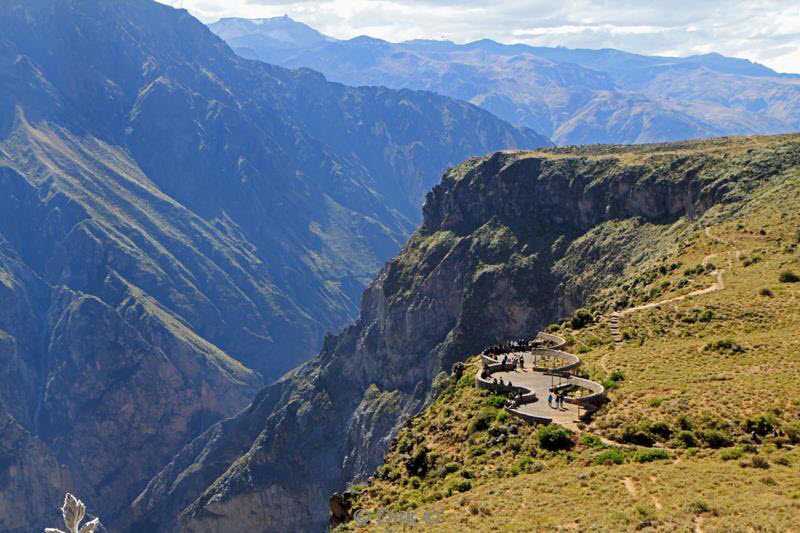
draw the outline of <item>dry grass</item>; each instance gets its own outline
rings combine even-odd
[[[796,527],[800,504],[796,466],[800,456],[797,451],[780,451],[773,455],[787,458],[793,466],[774,465],[764,471],[744,468],[732,461],[723,462],[713,457],[683,458],[679,461],[613,466],[549,466],[541,472],[521,475],[480,486],[464,495],[456,495],[416,509],[417,516],[423,516],[426,510],[436,511],[441,523],[419,526],[413,530],[434,532],[489,531],[523,532],[546,531],[585,531],[614,532],[644,530],[659,531],[693,531],[698,518],[702,518],[703,530],[710,532],[747,531],[790,531]],[[353,529],[357,531],[382,530],[373,526]]]
[[[707,271],[686,275],[686,270],[709,261],[723,271],[725,289],[625,315],[622,327],[628,338],[615,348],[604,321],[575,332],[564,326],[561,333],[572,337],[592,379],[603,380],[614,370],[624,370],[625,378],[610,395],[612,401],[596,415],[588,428],[610,438],[621,439],[624,428],[662,422],[675,433],[690,434],[689,444],[676,438],[658,439],[671,448],[670,459],[637,463],[637,448],[607,448],[596,440],[579,438],[571,451],[546,452],[538,445],[535,428],[510,420],[491,419],[489,427],[515,427],[516,434],[499,443],[494,430],[474,431],[469,425],[486,407],[487,395],[468,384],[475,366],[468,367],[465,378],[413,421],[400,436],[407,451],[395,447],[386,457],[389,477],[355,488],[357,509],[414,509],[418,518],[433,510],[441,522],[414,526],[418,531],[631,531],[639,529],[665,531],[794,531],[800,511],[800,449],[790,444],[791,431],[800,427],[800,283],[779,283],[779,273],[789,268],[800,272],[800,179],[788,179],[762,194],[731,217],[709,212],[710,235],[700,227],[662,265],[631,273],[626,283],[595,298],[595,310],[627,295],[630,306],[673,298],[713,284],[715,277]],[[745,423],[762,415],[787,432],[781,437],[761,436],[753,443]],[[428,474],[414,478],[403,465],[421,445],[435,458]],[[703,439],[710,431],[723,438],[722,444]],[[383,526],[358,527],[352,523],[347,528],[369,532]],[[466,478],[470,488],[457,484]],[[452,472],[440,470],[450,463]]]
[[[698,264],[710,254],[717,267],[723,269],[726,289],[626,315],[621,326],[629,337],[617,350],[608,345],[582,355],[596,377],[602,379],[604,372],[614,368],[625,369],[627,378],[623,387],[612,393],[612,403],[597,416],[596,425],[606,435],[614,437],[625,423],[644,419],[671,421],[680,415],[699,420],[705,418],[725,422],[734,436],[743,433],[742,424],[746,418],[773,410],[785,424],[797,423],[800,412],[800,392],[797,385],[800,374],[800,285],[778,282],[779,272],[788,266],[800,264],[795,238],[800,218],[790,207],[799,203],[778,202],[778,198],[798,198],[796,185],[775,190],[775,196],[764,197],[759,208],[743,217],[712,228],[712,234],[730,244],[710,239],[701,233],[673,260],[686,265]],[[675,286],[682,269],[654,281],[653,287],[667,279]],[[666,290],[658,299],[679,295],[682,290]],[[578,341],[593,334],[591,330],[575,333]],[[711,284],[713,276],[705,275],[698,284]],[[727,341],[741,348],[729,350]],[[599,331],[607,327],[603,324],[594,328]],[[760,258],[757,262],[747,263],[754,257]]]

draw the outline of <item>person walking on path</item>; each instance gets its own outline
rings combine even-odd
[[[548,396],[548,404],[552,409],[552,402],[553,396],[551,392]]]

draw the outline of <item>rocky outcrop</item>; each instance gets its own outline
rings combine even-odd
[[[157,531],[273,531],[321,529],[327,524],[328,496],[351,480],[366,477],[380,462],[393,432],[404,419],[418,412],[435,391],[436,376],[500,338],[522,338],[573,310],[602,288],[615,284],[627,269],[673,250],[693,228],[693,220],[723,216],[762,184],[787,177],[800,163],[798,137],[660,145],[638,148],[604,147],[551,151],[547,153],[498,153],[454,167],[426,198],[424,222],[396,259],[390,261],[364,293],[360,319],[337,336],[327,338],[320,355],[261,392],[249,408],[200,436],[153,479],[137,500],[127,530],[136,531],[145,526]]]
[[[346,492],[342,493],[334,493],[329,500],[330,514],[329,524],[331,529],[335,528],[340,524],[351,521],[353,518],[352,502],[350,494],[351,493]]]
[[[41,530],[53,523],[57,523],[58,513],[57,504],[63,497],[64,492],[72,487],[69,470],[60,464],[58,460],[46,445],[23,428],[0,403],[0,518],[0,526],[5,533],[27,533]]]

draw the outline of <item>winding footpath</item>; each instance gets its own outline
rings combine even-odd
[[[713,284],[705,288],[696,290],[683,295],[678,296],[659,301],[628,308],[620,311],[612,312],[609,318],[609,332],[612,339],[616,345],[622,344],[623,336],[620,328],[623,317],[634,312],[653,308],[674,302],[685,300],[687,298],[699,296],[726,289],[723,275],[725,271],[724,269],[715,269],[709,273],[714,276],[715,280]],[[705,234],[709,239],[730,246],[734,246],[729,242],[711,235],[709,227],[705,227]],[[711,260],[722,253],[731,253],[729,252],[717,252],[704,257],[702,262],[703,266],[711,264]],[[740,254],[740,250],[734,250],[738,259]],[[731,267],[731,262],[728,258],[728,266]]]
[[[508,412],[531,423],[545,424],[556,423],[577,431],[577,421],[580,410],[594,410],[606,401],[606,391],[601,384],[572,375],[571,371],[579,367],[582,361],[576,355],[563,351],[568,342],[562,337],[546,333],[539,333],[536,340],[541,343],[549,343],[550,347],[535,347],[506,354],[509,358],[523,356],[526,366],[522,368],[516,367],[509,362],[504,364],[494,356],[482,355],[485,370],[481,369],[476,373],[476,386],[500,393],[516,392],[521,394],[519,405],[513,408],[505,407]],[[565,396],[564,406],[559,408],[547,403],[546,397],[559,391],[565,392],[569,390],[588,391],[588,394],[574,397]]]

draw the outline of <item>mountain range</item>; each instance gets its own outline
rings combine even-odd
[[[387,65],[386,47],[401,61],[427,63],[435,52],[444,85],[460,85],[458,99],[419,88],[350,87],[302,65],[295,69],[251,59],[257,48],[235,50],[186,11],[143,0],[7,0],[0,7],[0,362],[0,532],[21,533],[58,525],[64,491],[77,494],[110,532],[317,531],[326,527],[329,496],[355,481],[370,480],[400,429],[444,394],[473,381],[461,363],[497,340],[525,337],[586,307],[594,319],[628,296],[641,304],[656,291],[683,290],[676,265],[670,285],[638,282],[683,253],[714,223],[749,243],[748,258],[730,252],[726,268],[768,263],[775,273],[797,263],[794,234],[800,151],[796,134],[634,146],[553,147],[549,139],[514,118],[514,125],[473,103],[467,86],[488,78],[482,69],[529,61],[530,51],[483,41],[466,47],[440,42],[386,43],[367,38],[338,42],[290,20],[223,21],[246,41],[260,42],[283,58],[337,52],[366,76],[376,74],[367,64]],[[715,134],[710,124],[792,126],[797,78],[719,55],[685,59],[651,58],[618,52],[540,49],[534,63],[551,67],[536,92],[549,102],[532,114],[559,143],[571,136],[635,135],[637,141],[665,136]],[[664,101],[621,85],[662,86],[677,92],[727,79],[728,97],[709,91],[717,106],[677,96],[666,114]],[[797,299],[792,289],[775,289],[758,302],[783,302],[777,317]],[[585,97],[582,117],[564,138],[568,103]],[[713,387],[735,378],[696,371],[697,387]],[[735,377],[744,383],[758,369],[778,366],[761,359]],[[631,368],[664,368],[629,351]],[[789,335],[778,343],[788,365],[795,350]],[[793,370],[773,377],[790,396]],[[746,232],[755,206],[771,215]],[[602,413],[616,438],[618,411]],[[748,315],[754,328],[770,322],[757,310]],[[691,363],[710,357],[702,347],[692,346]],[[451,56],[466,54],[481,61],[451,64]],[[711,316],[736,315],[721,304]],[[387,486],[387,505],[402,494]],[[755,285],[742,292],[742,298],[755,299]],[[795,413],[787,395],[785,417]],[[646,327],[655,336],[664,323]]]
[[[550,141],[528,129],[514,127],[478,107],[430,92],[346,87],[307,69],[291,70],[241,58],[190,14],[147,0],[13,0],[0,4],[0,281],[0,469],[0,530],[18,532],[54,525],[64,489],[74,491],[109,525],[180,448],[215,422],[244,408],[262,386],[314,355],[327,331],[336,331],[356,316],[362,289],[416,228],[424,195],[449,165],[490,150],[548,145]]]
[[[644,143],[727,135],[792,132],[800,129],[800,75],[780,74],[760,64],[713,53],[682,58],[639,55],[612,49],[576,49],[505,45],[487,39],[459,45],[448,41],[418,40],[394,43],[366,36],[345,40],[334,39],[288,17],[256,20],[225,18],[209,26],[241,55],[289,67],[309,67],[325,74],[329,79],[355,85],[368,85],[429,90],[476,104],[514,124],[530,127],[561,145],[599,143]]]

